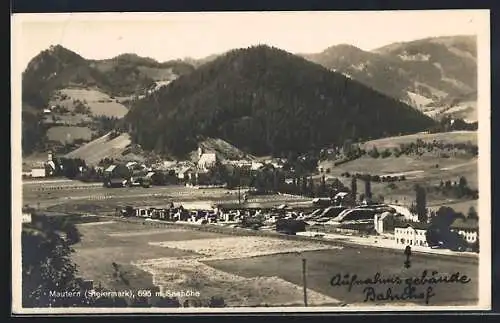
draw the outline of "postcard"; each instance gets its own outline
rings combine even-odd
[[[138,313],[196,313],[418,311],[489,310],[491,305],[490,85],[489,10],[121,13],[12,14],[12,266],[13,314]]]

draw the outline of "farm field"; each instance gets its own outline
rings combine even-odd
[[[92,89],[66,88],[59,91],[61,93],[69,98],[62,100],[58,99],[50,103],[54,105],[58,104],[67,108],[71,111],[73,106],[73,100],[78,100],[82,102],[86,102],[94,116],[98,116],[102,115],[112,117],[122,118],[128,111],[126,107],[120,103],[116,103],[116,99],[111,98],[106,94],[100,91]]]
[[[207,264],[218,269],[247,277],[258,276],[277,276],[296,284],[301,284],[301,257],[305,258],[307,262],[307,281],[308,287],[316,291],[346,303],[367,306],[385,304],[390,306],[390,302],[381,301],[364,303],[365,297],[363,290],[365,286],[354,286],[350,293],[345,286],[339,287],[330,285],[330,280],[337,274],[346,275],[344,274],[357,275],[360,279],[373,278],[378,271],[383,277],[391,277],[398,275],[405,278],[412,277],[420,277],[424,270],[430,271],[435,270],[441,274],[459,272],[471,278],[470,284],[465,285],[438,285],[433,287],[434,296],[430,301],[429,305],[473,305],[478,299],[478,268],[476,263],[454,259],[446,259],[436,256],[418,254],[412,257],[412,268],[404,269],[400,250],[384,250],[358,246],[346,246],[339,250],[326,250],[303,252],[301,256],[290,254],[283,254],[232,260],[209,261]],[[384,293],[388,287],[392,288],[393,293],[403,293],[403,285],[376,285],[378,291]],[[426,305],[422,300],[414,300],[413,305]],[[422,287],[416,288],[422,291]]]
[[[465,177],[470,188],[479,189],[478,176],[478,158],[449,152],[450,157],[445,158],[434,152],[430,153],[426,152],[421,156],[413,155],[390,156],[386,158],[373,158],[369,156],[364,156],[355,160],[336,166],[333,161],[324,161],[319,164],[325,171],[324,175],[327,180],[337,178],[349,188],[351,184],[351,178],[340,176],[347,172],[351,175],[357,173],[368,173],[372,175],[387,176],[405,176],[405,181],[396,181],[391,185],[383,182],[379,183],[372,181],[372,191],[374,197],[383,196],[386,202],[401,204],[409,206],[415,198],[414,186],[418,184],[428,188],[439,185],[441,181],[457,182],[461,176]],[[456,131],[447,133],[425,134],[417,134],[405,136],[385,138],[367,142],[363,144],[364,148],[369,150],[376,146],[379,151],[395,148],[401,144],[414,142],[418,139],[428,142],[435,141],[449,143],[477,143],[477,131]],[[466,201],[447,197],[430,190],[427,195],[428,206],[456,204],[462,209],[462,205],[477,206],[477,201]],[[363,187],[358,188],[358,193],[363,192]],[[322,174],[315,176],[320,179]],[[358,186],[363,183],[358,181]]]
[[[374,159],[370,157],[365,156],[351,162],[335,167],[331,167],[331,172],[325,175],[325,180],[337,178],[349,188],[351,184],[351,179],[340,175],[348,171],[351,175],[355,173],[369,173],[373,175],[378,175],[405,176],[406,180],[394,182],[395,187],[383,182],[379,183],[371,181],[373,197],[381,195],[385,197],[386,202],[393,201],[409,205],[415,198],[414,185],[418,184],[425,187],[437,186],[442,181],[458,182],[460,176],[464,176],[470,188],[479,188],[478,177],[478,162],[477,158],[469,159],[449,159],[426,157],[417,159],[405,156]],[[427,196],[428,204],[433,205],[447,203],[452,203],[460,201],[443,196],[429,190]],[[358,181],[358,193],[363,193],[362,181]],[[319,174],[317,178],[322,177]],[[434,167],[439,164],[438,168]]]
[[[435,270],[442,274],[459,272],[470,276],[471,282],[466,285],[438,285],[434,287],[434,296],[430,301],[430,305],[470,305],[477,301],[477,260],[417,254],[412,257],[412,268],[407,271],[403,268],[403,258],[397,250],[384,250],[366,247],[325,245],[321,243],[309,241],[283,240],[279,238],[234,236],[170,227],[161,229],[138,223],[115,222],[103,219],[101,223],[87,223],[77,225],[83,240],[75,246],[74,260],[78,264],[81,275],[111,289],[142,289],[155,286],[163,290],[199,290],[203,299],[221,295],[229,306],[252,306],[256,305],[283,306],[303,306],[301,266],[301,258],[307,258],[307,273],[308,301],[310,306],[328,305],[335,306],[345,303],[363,305],[364,296],[362,286],[355,286],[350,293],[343,287],[333,287],[329,285],[330,279],[337,273],[349,273],[368,278],[379,272],[384,276],[397,275],[403,277],[420,276],[423,270]],[[117,264],[124,280],[115,277],[112,262]]]
[[[62,143],[72,142],[76,140],[81,139],[87,141],[91,139],[92,134],[92,130],[87,127],[69,126],[55,126],[48,129],[47,134],[48,139],[52,141],[58,141]]]
[[[75,183],[62,184],[65,189],[57,190],[40,190],[40,188],[53,186],[59,184],[39,184],[23,185],[23,203],[61,212],[114,212],[116,207],[129,205],[138,207],[143,206],[158,206],[165,207],[167,203],[181,204],[187,208],[203,208],[210,207],[214,202],[238,203],[237,190],[215,189],[194,189],[180,185],[158,186],[147,188],[136,187],[132,188],[105,188],[95,183],[88,183],[76,188],[72,187]],[[256,196],[249,199],[248,207],[272,207],[285,203],[289,205],[300,204],[310,204],[311,199],[276,195],[269,196]]]
[[[58,124],[63,124],[68,126],[81,124],[82,123],[88,123],[92,122],[92,120],[89,116],[82,114],[69,115],[63,114],[57,114],[56,117],[56,121],[54,121]],[[54,123],[52,116],[45,116],[44,120],[42,121],[45,123]]]
[[[464,143],[470,141],[476,144],[477,140],[477,131],[452,131],[454,132],[432,133],[420,133],[409,135],[389,137],[384,138],[375,140],[368,141],[364,143],[362,148],[370,148],[375,146],[379,149],[392,148],[399,147],[400,144],[415,142],[418,138],[424,141],[433,141],[433,140],[446,142],[449,143]]]
[[[88,165],[93,165],[97,164],[100,160],[106,157],[110,158],[117,157],[121,156],[122,152],[131,144],[131,140],[128,134],[122,134],[115,138],[111,139],[109,133],[88,143],[65,155],[65,157],[70,158],[81,158],[85,160]]]
[[[78,264],[81,275],[111,289],[143,289],[156,286],[163,290],[195,290],[201,293],[200,298],[209,299],[213,296],[222,296],[229,306],[252,306],[261,304],[274,305],[300,305],[302,297],[302,288],[278,277],[257,277],[247,278],[216,270],[200,261],[202,259],[207,259],[227,249],[223,246],[232,246],[232,250],[236,250],[250,240],[242,237],[241,241],[236,237],[206,232],[174,229],[156,229],[138,224],[106,222],[79,224],[78,228],[82,234],[82,241],[75,246],[74,260]],[[334,248],[330,246],[268,238],[252,237],[253,246],[259,246],[262,242],[264,247],[255,247],[259,253],[287,252],[299,250]],[[337,305],[339,301],[310,290],[310,305]],[[117,264],[125,278],[125,282],[113,277],[113,262]],[[198,250],[200,245],[213,245],[209,250]],[[251,256],[254,251],[248,249],[249,254],[239,254],[243,256]]]

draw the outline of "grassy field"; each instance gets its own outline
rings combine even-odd
[[[397,275],[403,278],[420,276],[423,270],[436,270],[441,274],[458,272],[469,275],[471,282],[466,285],[438,285],[433,288],[435,295],[430,301],[429,305],[470,305],[478,301],[478,269],[477,264],[453,260],[442,259],[425,255],[416,255],[412,257],[412,266],[409,270],[403,267],[404,258],[401,252],[397,251],[358,247],[345,247],[340,250],[329,250],[305,252],[300,256],[293,254],[283,254],[232,260],[210,261],[209,265],[218,269],[247,277],[257,276],[277,276],[298,285],[302,283],[301,258],[305,258],[307,262],[307,281],[308,287],[316,291],[347,303],[362,305],[390,304],[390,302],[379,301],[374,303],[363,303],[365,296],[363,292],[364,286],[356,286],[349,292],[346,287],[331,286],[330,281],[336,273],[356,275],[361,279],[371,278],[378,272],[385,277]],[[394,290],[392,291],[402,293],[404,285],[378,285],[379,292],[385,292],[388,286]],[[424,301],[414,300],[415,304],[424,305]],[[421,286],[418,291],[426,291]]]
[[[88,165],[93,165],[97,164],[100,160],[107,157],[112,158],[120,157],[122,152],[131,144],[131,140],[128,134],[122,134],[114,139],[110,139],[110,135],[107,134],[90,142],[67,154],[65,157],[72,158],[81,158],[85,160]]]
[[[449,152],[450,158],[445,158],[434,152],[427,152],[421,156],[412,155],[410,156],[402,155],[398,157],[392,156],[385,158],[373,158],[368,155],[335,167],[333,161],[324,161],[319,164],[325,170],[331,170],[324,175],[328,179],[338,178],[349,188],[351,184],[351,178],[340,176],[347,171],[351,174],[360,173],[367,173],[375,175],[405,176],[406,180],[395,182],[395,187],[390,187],[388,183],[377,183],[372,181],[372,191],[374,197],[383,196],[387,202],[402,204],[409,206],[415,198],[414,186],[418,184],[427,188],[439,185],[441,181],[457,182],[461,176],[465,177],[470,188],[479,188],[478,177],[478,157],[471,157],[464,154]],[[428,142],[435,141],[449,143],[456,143],[477,142],[477,132],[471,131],[458,131],[454,132],[430,134],[418,134],[405,136],[385,138],[364,143],[365,149],[371,149],[374,145],[381,151],[386,148],[396,148],[401,144],[415,142],[418,138]],[[459,208],[463,209],[462,205],[477,205],[477,201],[467,201],[449,198],[433,192],[428,192],[427,199],[429,206],[461,203],[465,204],[457,204]],[[364,189],[362,181],[358,181],[358,193],[362,193]]]
[[[158,68],[142,66],[139,66],[138,69],[142,72],[146,74],[151,78],[156,81],[168,81],[173,80],[177,78],[177,74],[173,73],[172,68]]]
[[[56,121],[53,120],[52,116],[46,116],[43,120],[44,123],[52,123],[56,122],[57,124],[61,124],[69,126],[76,125],[83,123],[88,123],[92,122],[92,118],[86,115],[82,114],[77,114],[73,115],[57,114],[56,117]]]
[[[426,157],[418,158],[405,156],[374,159],[366,156],[345,164],[336,167],[332,166],[329,174],[325,174],[325,179],[338,178],[345,186],[350,187],[351,183],[351,178],[342,177],[341,174],[348,171],[350,174],[359,173],[369,173],[373,175],[386,175],[399,176],[404,175],[407,180],[395,182],[395,188],[391,188],[388,183],[377,183],[372,181],[372,191],[374,196],[382,195],[388,200],[397,200],[400,202],[405,200],[410,204],[415,198],[414,186],[418,184],[425,187],[430,187],[439,185],[441,181],[447,181],[458,182],[460,176],[464,176],[467,180],[469,187],[474,188],[478,188],[478,166],[477,159],[453,159]],[[429,193],[427,198],[429,204],[439,204],[447,202],[457,202],[457,200],[450,200],[443,196],[437,195],[433,193]],[[358,193],[362,193],[364,189],[362,181],[358,181]]]
[[[419,276],[423,270],[435,270],[442,274],[459,271],[472,279],[468,285],[435,285],[430,305],[461,305],[474,303],[477,299],[477,262],[430,255],[416,255],[412,257],[412,266],[410,270],[404,270],[402,252],[362,247],[343,247],[329,246],[314,242],[299,241],[260,237],[242,237],[172,228],[156,228],[138,223],[128,223],[103,220],[105,222],[80,224],[78,228],[82,234],[82,241],[75,246],[76,253],[73,258],[78,265],[82,276],[108,288],[117,289],[142,289],[157,286],[164,290],[195,290],[201,293],[201,299],[221,295],[229,306],[282,305],[302,306],[302,291],[301,258],[307,258],[308,301],[310,306],[333,305],[343,303],[363,305],[364,295],[361,287],[357,286],[349,293],[345,288],[329,286],[330,279],[337,273],[347,273],[356,274],[360,277],[372,277],[378,270],[383,276],[398,275],[404,278],[410,276]],[[122,279],[114,273],[113,262],[122,274]],[[399,291],[400,286],[393,286],[394,291]]]
[[[378,149],[393,148],[399,147],[400,144],[404,144],[414,142],[418,139],[428,142],[432,142],[433,140],[440,141],[448,143],[465,143],[469,141],[473,143],[477,143],[477,131],[455,131],[451,132],[437,133],[432,134],[426,133],[421,133],[409,135],[401,136],[389,137],[365,142],[362,146],[362,148],[370,148],[376,146]]]
[[[64,100],[58,99],[50,103],[53,104],[58,104],[72,110],[73,106],[73,100],[79,100],[82,102],[86,102],[90,108],[93,115],[97,116],[101,115],[118,117],[119,118],[123,117],[128,111],[126,107],[120,103],[116,103],[116,99],[111,98],[106,94],[100,91],[92,89],[87,89],[68,88],[60,90],[61,93],[69,98]]]
[[[47,134],[48,139],[54,141],[58,141],[62,143],[72,142],[78,139],[82,139],[87,141],[91,139],[92,134],[92,130],[87,127],[69,126],[55,126],[48,129]]]
[[[209,242],[217,241],[234,249],[238,247],[235,242],[239,238],[212,233],[174,229],[156,229],[138,224],[104,222],[81,224],[77,226],[82,234],[82,241],[75,246],[76,253],[73,258],[79,267],[80,274],[88,279],[93,279],[95,283],[111,289],[143,289],[157,286],[164,290],[195,290],[201,293],[200,298],[209,299],[213,296],[222,296],[229,306],[251,306],[260,304],[277,305],[298,305],[302,297],[302,291],[300,287],[277,277],[258,277],[246,278],[219,271],[197,260],[211,255],[196,253],[196,246],[202,246]],[[277,239],[252,237],[252,241],[256,246],[264,244],[265,250],[260,246],[260,251],[266,253],[269,248],[274,252],[305,249],[325,248],[325,246],[309,245]],[[335,304],[337,301],[311,290],[311,305]],[[122,278],[118,278],[113,267],[114,262],[122,273]],[[221,250],[220,244],[216,248],[209,251],[215,255]],[[178,248],[184,244],[185,248]]]

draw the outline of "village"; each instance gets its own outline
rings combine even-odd
[[[415,187],[416,200],[409,208],[396,203],[388,203],[371,195],[371,177],[364,174],[353,176],[349,188],[338,180],[327,184],[324,175],[314,182],[313,176],[299,176],[294,168],[313,168],[307,162],[291,165],[284,157],[265,160],[220,160],[216,153],[198,148],[197,163],[166,161],[149,165],[135,161],[104,159],[96,166],[87,167],[84,161],[53,157],[52,152],[48,153],[46,162],[23,175],[28,182],[65,176],[83,184],[102,184],[103,189],[118,192],[125,187],[139,187],[146,189],[155,186],[181,185],[194,190],[206,189],[219,190],[225,199],[210,198],[202,206],[189,207],[181,201],[171,199],[152,205],[138,205],[134,203],[117,203],[113,216],[142,218],[151,221],[166,221],[181,224],[219,226],[264,231],[273,231],[289,235],[307,236],[319,239],[349,239],[354,243],[400,249],[409,246],[417,250],[436,253],[442,250],[461,252],[479,252],[479,238],[477,214],[462,215],[447,207],[431,210],[425,206],[425,190]],[[364,182],[364,192],[357,194],[357,182]],[[388,176],[381,179],[390,182],[399,179]],[[29,219],[29,212],[25,209],[23,218]],[[308,161],[305,156],[297,161]]]

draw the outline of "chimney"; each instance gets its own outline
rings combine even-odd
[[[48,154],[48,160],[49,162],[53,160],[53,156],[51,151],[49,151]]]

